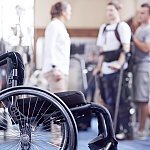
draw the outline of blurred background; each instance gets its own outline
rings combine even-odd
[[[120,12],[121,16],[121,19],[129,24],[133,32],[134,32],[137,26],[136,15],[138,9],[141,4],[145,2],[150,2],[150,0],[66,0],[71,4],[72,8],[72,17],[70,21],[66,25],[68,31],[71,38],[70,78],[69,83],[69,90],[79,90],[84,92],[91,86],[90,92],[85,94],[89,102],[94,101],[94,102],[102,104],[102,101],[99,95],[99,91],[97,90],[95,80],[92,79],[92,72],[97,62],[98,58],[98,49],[96,45],[96,41],[100,25],[106,22],[106,6],[109,1],[117,1],[122,4],[123,8]],[[44,35],[45,29],[47,25],[50,20],[50,9],[53,4],[59,0],[0,0],[0,54],[1,54],[7,51],[16,51],[20,52],[23,58],[25,66],[25,85],[31,85],[38,86],[42,88],[47,89],[47,84],[44,78],[42,77],[41,72],[43,60],[44,42]],[[79,135],[80,142],[79,143],[79,150],[85,149],[84,145],[90,139],[82,138],[88,135],[91,135],[96,132],[95,125],[95,121],[90,119],[88,127],[82,128],[81,126],[81,131]],[[145,149],[150,146],[147,139],[146,143],[147,147],[144,147],[143,143],[138,143],[137,141],[133,143],[124,143],[119,144],[121,150],[130,149],[125,146],[131,144],[131,148],[132,147],[139,145]],[[5,88],[5,68],[0,70],[0,85],[1,89]],[[149,133],[149,122],[147,125],[147,130]],[[133,121],[137,116],[132,115]],[[131,110],[131,113],[134,113],[134,110]],[[136,127],[137,124],[131,124]]]

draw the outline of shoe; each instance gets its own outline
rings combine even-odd
[[[147,138],[147,133],[144,131],[138,131],[136,135],[135,139],[144,140]]]
[[[116,139],[119,140],[125,140],[126,138],[126,134],[123,132],[116,134]]]

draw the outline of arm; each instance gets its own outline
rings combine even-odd
[[[126,54],[130,52],[130,48],[131,34],[131,30],[128,24],[124,22],[122,22],[119,26],[118,30],[120,37],[120,38],[122,45],[123,52],[121,53],[119,58],[118,61],[118,62],[120,65],[121,66],[125,63],[126,59]]]
[[[112,64],[111,65],[110,67],[115,70],[119,70],[123,65],[126,61],[126,55],[130,50],[130,45],[128,44],[123,44],[123,51],[120,55],[119,59]]]
[[[133,40],[135,45],[142,51],[146,53],[150,52],[150,43],[140,41],[138,38],[134,37]]]
[[[120,24],[118,28],[118,32],[120,37],[120,42],[121,40],[123,52],[121,52],[120,56],[118,60],[118,61],[115,62],[111,67],[116,70],[117,68],[117,70],[121,68],[121,66],[125,63],[126,59],[126,55],[129,51],[130,53],[130,46],[131,34],[131,30],[129,26],[124,22],[120,23]]]
[[[95,75],[99,73],[100,73],[103,61],[104,60],[104,56],[102,55],[103,49],[104,48],[102,48],[104,43],[103,34],[104,29],[106,25],[104,24],[102,25],[101,26],[99,30],[97,41],[96,45],[100,47],[99,51],[100,53],[98,60],[97,66],[95,68],[93,72],[93,75]]]
[[[98,62],[93,72],[93,75],[95,75],[101,72],[100,71],[101,71],[102,64],[104,59],[104,56],[100,54],[98,59]],[[100,51],[102,51],[101,49]],[[102,49],[102,48],[101,48]]]
[[[57,61],[55,53],[57,38],[58,34],[58,30],[59,30],[58,26],[57,26],[53,24],[53,25],[47,27],[46,31],[45,32],[45,60],[44,58],[46,66],[48,64],[50,64],[49,68],[50,66],[49,70],[52,71],[54,79],[54,80],[58,81],[62,78],[62,74],[58,68],[57,67],[57,63],[58,59]]]
[[[130,44],[122,44],[123,46],[123,51],[125,51],[121,53],[119,58],[118,61],[119,65],[120,63],[120,66],[122,66],[126,60],[126,52],[127,54],[130,50]]]
[[[47,62],[50,63],[52,65],[56,66],[57,64],[55,56],[55,49],[56,43],[58,32],[58,30],[56,26],[53,25],[55,24],[48,26],[45,32],[45,49],[44,53],[45,57],[45,61],[49,61]]]

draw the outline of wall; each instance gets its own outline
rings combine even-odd
[[[105,12],[105,7],[108,1],[109,0],[68,0],[72,7],[72,19],[67,23],[67,27],[70,28],[99,28],[100,24],[106,21]],[[50,19],[49,12],[51,5],[57,1],[59,0],[35,0],[35,28],[45,28]],[[134,15],[134,14],[136,7],[137,0],[121,0],[124,6],[122,11],[121,12],[121,19],[124,20],[129,18]]]
[[[150,0],[137,0],[136,6],[138,7],[143,3],[150,3]]]
[[[91,41],[95,44],[93,41],[97,36],[99,27],[102,23],[106,22],[105,12],[106,6],[109,0],[68,0],[72,7],[72,17],[70,21],[66,24],[68,29],[69,34],[72,38],[73,43],[74,42],[84,42],[82,41],[83,39],[85,43],[85,38],[87,43],[91,43],[85,37],[89,37]],[[36,49],[41,52],[43,51],[42,48],[39,50],[36,47],[36,45],[38,37],[44,36],[44,30],[50,19],[50,15],[49,12],[52,5],[53,4],[59,0],[35,0],[35,35],[34,39],[35,45],[35,49],[34,56],[35,54],[34,60],[36,63],[36,56],[38,53],[36,55]],[[120,13],[121,15],[121,20],[126,20],[133,16],[135,12],[137,5],[141,0],[119,0],[123,3],[123,8]],[[41,62],[38,63],[41,64]],[[78,37],[77,39],[75,38]]]
[[[132,17],[132,15],[133,17],[136,11],[136,6],[137,0],[121,0],[122,4],[123,4],[123,8],[120,13],[121,14],[121,18],[122,20],[126,20]]]

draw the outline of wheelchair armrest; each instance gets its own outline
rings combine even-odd
[[[67,92],[63,92],[53,93],[56,95],[70,108],[72,108],[78,106],[84,105],[88,103],[86,101],[84,95],[81,91],[65,91]]]

